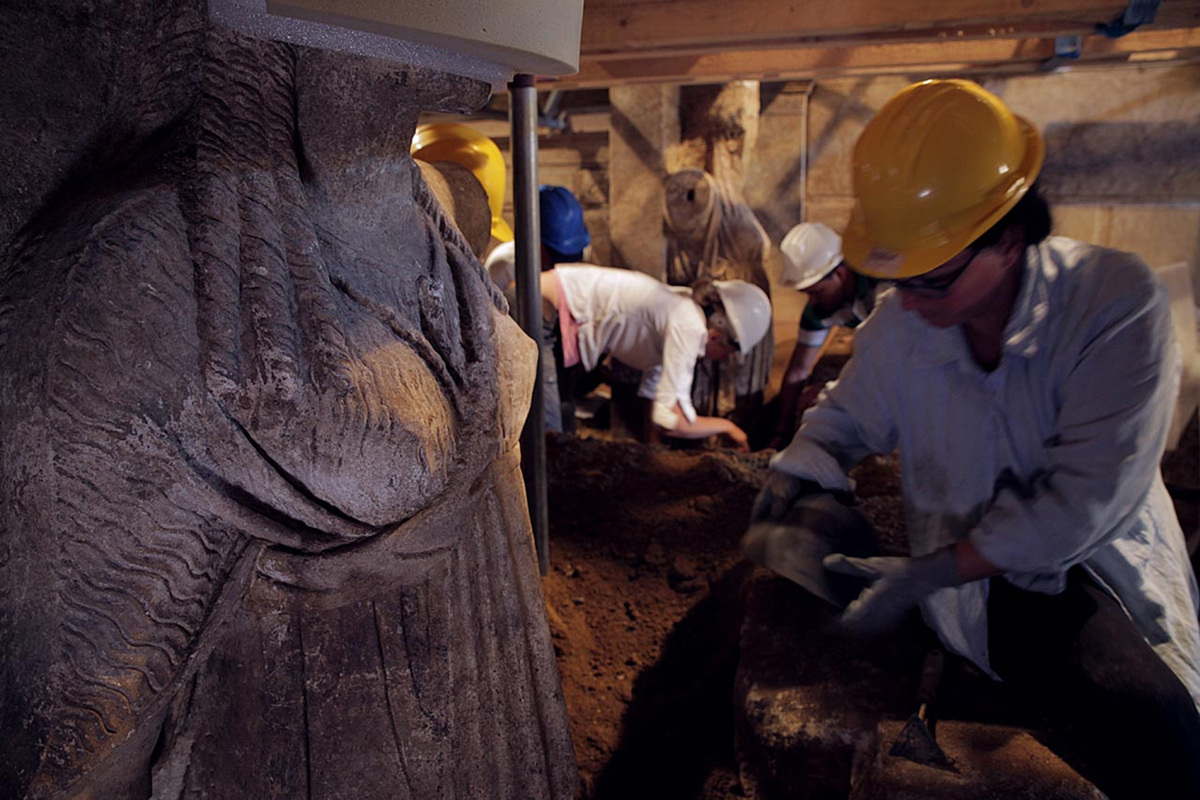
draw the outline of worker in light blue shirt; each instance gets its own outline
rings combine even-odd
[[[867,454],[898,451],[911,557],[858,559],[830,555],[825,568],[865,579],[867,586],[842,615],[847,627],[881,630],[917,606],[947,648],[1024,691],[1071,704],[1092,723],[1082,729],[1103,747],[1114,772],[1101,787],[1111,797],[1200,797],[1200,633],[1197,628],[1198,594],[1182,535],[1158,468],[1179,383],[1180,365],[1164,290],[1138,256],[1050,236],[1050,214],[1034,183],[1044,158],[1041,135],[993,95],[967,81],[930,81],[909,87],[885,104],[864,130],[854,153],[856,206],[843,241],[845,258],[856,270],[894,285],[856,334],[854,356],[809,412],[793,441],[771,461],[774,472],[755,504],[757,517],[779,516],[805,491],[852,489],[846,471]]]

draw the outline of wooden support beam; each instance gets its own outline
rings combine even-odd
[[[763,39],[741,44],[673,44],[644,49],[594,53],[582,57],[588,62],[642,58],[697,56],[731,50],[781,50],[805,47],[834,47],[841,48],[863,45],[944,43],[986,40],[1072,36],[1087,37],[1097,35],[1093,24],[1084,24],[1077,20],[1045,20],[1002,25],[983,23],[958,25],[947,28],[927,28],[907,30],[886,30],[826,37]],[[1137,33],[1200,27],[1200,6],[1195,10],[1183,15],[1175,15],[1176,24],[1142,26]]]
[[[1124,10],[1126,4],[1118,0],[950,0],[941,3],[928,0],[836,0],[832,2],[787,0],[667,0],[631,2],[624,0],[586,0],[581,41],[581,56],[584,60],[675,55],[680,56],[711,53],[721,49],[781,48],[786,46],[854,43],[868,38],[874,43],[931,41],[1002,36],[1027,36],[1084,35],[1092,32],[1096,23],[1108,23]],[[1160,7],[1155,28],[1200,27],[1200,0],[1169,0]]]
[[[995,38],[991,39],[889,44],[867,44],[845,47],[811,47],[720,51],[700,55],[645,58],[583,60],[579,73],[546,84],[564,88],[593,87],[645,83],[721,82],[738,79],[780,80],[830,78],[845,75],[870,74],[943,75],[947,74],[1035,72],[1054,56],[1054,38]],[[1200,27],[1176,30],[1142,30],[1115,40],[1096,35],[1083,37],[1078,65],[1123,63],[1129,60],[1151,60],[1159,56],[1180,60],[1200,60]]]

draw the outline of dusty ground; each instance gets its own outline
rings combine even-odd
[[[750,571],[737,548],[770,454],[739,455],[728,451],[681,451],[629,442],[559,437],[549,442],[551,572],[542,582],[579,764],[582,798],[726,798],[743,796],[732,749],[732,682],[736,664],[744,582]],[[885,546],[897,546],[899,511],[894,463],[877,459],[856,471],[865,512],[884,530]]]
[[[627,442],[558,439],[549,445],[551,570],[543,585],[580,768],[582,797],[722,798],[740,796],[732,750],[731,692],[737,649],[741,583],[746,571],[737,548],[767,457],[673,450]]]
[[[551,568],[543,587],[581,775],[580,796],[583,800],[648,797],[711,800],[743,796],[733,751],[732,688],[737,659],[743,588],[750,569],[738,550],[753,500],[764,479],[771,451],[744,455],[725,450],[681,450],[614,439],[608,432],[581,430],[582,438],[548,437]],[[864,511],[880,529],[883,549],[898,550],[903,545],[898,479],[893,461],[877,458],[855,471]],[[813,378],[832,380],[851,351],[849,335],[832,336]],[[793,345],[786,341],[773,372],[773,387],[777,387]]]

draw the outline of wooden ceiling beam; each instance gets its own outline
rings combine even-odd
[[[933,41],[1004,36],[1084,35],[1093,32],[1095,24],[1109,22],[1126,8],[1119,0],[894,0],[885,3],[873,0],[665,0],[631,3],[620,0],[590,0],[585,4],[580,56],[587,61],[614,58],[697,55],[727,49],[774,49],[804,45],[845,45],[867,40],[877,43]],[[1155,28],[1200,27],[1200,0],[1170,0],[1159,7]]]
[[[739,79],[779,80],[827,78],[848,75],[876,74],[935,75],[954,74],[1030,72],[1043,68],[1054,55],[1054,38],[993,39],[913,43],[863,44],[846,47],[810,47],[721,51],[699,55],[644,58],[585,60],[578,74],[544,82],[547,88],[585,88],[641,83],[682,83],[721,82]],[[1160,56],[1176,60],[1200,60],[1200,27],[1188,29],[1158,31],[1144,30],[1115,40],[1096,35],[1082,38],[1079,60],[1064,62],[1085,65],[1111,64]]]
[[[729,50],[775,50],[805,47],[844,47],[861,45],[939,43],[985,40],[1076,36],[1085,37],[1097,35],[1094,26],[1076,21],[1049,20],[998,25],[985,23],[939,28],[876,31],[833,37],[818,37],[763,39],[737,45],[687,44],[664,46],[644,49],[589,54],[582,57],[584,61],[628,60],[632,58],[648,58],[704,55]],[[1193,12],[1176,16],[1177,22],[1165,25],[1156,24],[1139,28],[1137,32],[1145,32],[1200,27],[1200,6]]]

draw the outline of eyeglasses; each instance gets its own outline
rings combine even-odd
[[[901,291],[929,298],[944,298],[948,295],[953,285],[971,265],[980,253],[982,249],[968,248],[970,255],[960,267],[948,273],[934,277],[919,276],[911,278],[886,281],[883,282]]]

